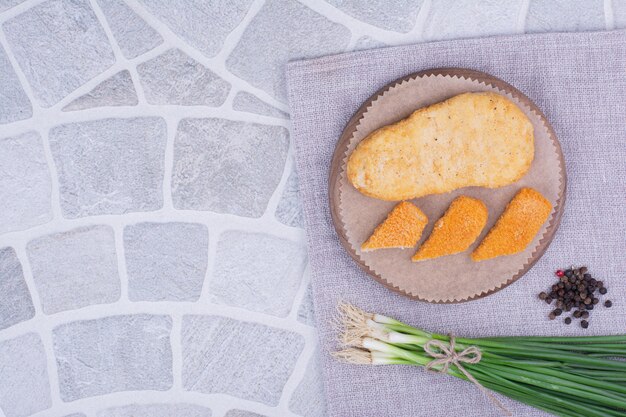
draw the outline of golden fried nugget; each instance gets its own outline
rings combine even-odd
[[[368,251],[385,248],[407,248],[414,247],[420,238],[423,231],[428,222],[427,216],[416,206],[409,202],[403,201],[395,206],[384,221],[377,227],[369,238],[361,246],[361,251]]]
[[[482,231],[487,221],[488,215],[488,210],[485,204],[481,201],[477,199],[465,196],[459,196],[450,205],[446,212],[435,224],[433,230],[428,238],[421,246],[412,258],[412,261],[420,261],[458,253],[465,251],[475,241]]]
[[[461,94],[439,103],[419,109],[407,118],[376,130],[360,142],[349,158],[347,165],[347,176],[352,185],[365,195],[380,199],[393,201],[411,199],[435,193],[443,193],[467,186],[480,186],[494,188],[510,184],[520,179],[528,170],[534,157],[534,136],[533,125],[521,109],[506,97],[491,92]]]
[[[470,257],[475,261],[481,261],[504,255],[509,255],[521,252],[530,244],[542,226],[548,218],[552,210],[552,205],[542,194],[531,188],[522,188],[509,203],[496,223]]]

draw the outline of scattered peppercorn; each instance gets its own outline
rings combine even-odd
[[[538,295],[539,299],[545,301],[549,306],[555,301],[555,308],[549,313],[548,317],[553,320],[557,317],[569,312],[573,311],[569,317],[565,317],[563,322],[568,325],[572,323],[572,318],[581,319],[581,326],[588,329],[590,312],[594,310],[594,306],[600,303],[599,296],[607,294],[608,290],[604,285],[603,281],[595,279],[589,272],[587,267],[583,266],[578,268],[571,267],[567,269],[554,271],[558,281],[552,285],[547,291],[543,291]],[[607,300],[602,304],[609,309],[612,305],[611,300]]]

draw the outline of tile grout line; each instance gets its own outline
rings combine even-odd
[[[146,102],[144,90],[139,80],[136,68],[128,59],[126,59],[115,37],[103,11],[96,0],[89,0],[92,9],[105,34],[114,54],[117,63],[124,65],[124,69],[129,71],[138,101],[138,103],[144,103]]]
[[[183,390],[183,377],[182,379],[183,370],[182,335],[182,315],[175,314],[171,314],[172,320],[172,326],[170,335],[170,339],[172,355],[172,391],[178,393]]]
[[[154,16],[141,5],[136,2],[128,2],[127,5],[153,29],[160,34],[164,41],[169,43],[182,51],[195,60],[199,62],[229,83],[243,91],[251,93],[272,106],[284,111],[288,111],[288,106],[284,103],[277,100],[268,93],[252,85],[248,82],[236,76],[226,69],[224,63],[214,57],[209,58],[194,47],[188,44],[183,40],[167,26]]]
[[[34,92],[24,73],[11,49],[2,27],[0,25],[0,45],[4,50],[9,61],[18,79],[23,90],[30,102],[32,110],[32,116],[25,121],[37,122],[40,116],[44,110],[36,99]]]
[[[126,263],[124,240],[124,230],[125,226],[120,224],[116,224],[112,226],[114,233],[114,238],[117,266],[120,283],[120,300],[124,302],[129,302],[129,281]]]
[[[173,117],[168,114],[165,118],[167,132],[166,133],[166,143],[164,153],[164,172],[162,182],[163,206],[165,210],[174,210],[173,201],[172,179],[174,167],[175,139],[179,123],[181,119],[177,117]]]
[[[0,13],[0,25],[9,20],[19,15],[40,4],[48,0],[26,0]]]
[[[614,12],[612,0],[604,0],[604,6],[605,26],[606,30],[612,30],[615,28],[614,17]]]
[[[517,19],[516,29],[517,33],[521,34],[525,33],[526,22],[528,15],[530,7],[530,0],[523,0],[523,1],[520,7]]]
[[[227,35],[220,49],[214,58],[220,61],[225,68],[226,66],[226,60],[239,43],[242,37],[250,23],[254,19],[265,3],[265,0],[253,0],[252,4],[250,5],[246,14],[236,27]]]
[[[56,359],[54,352],[51,328],[47,325],[42,308],[42,304],[32,271],[29,259],[27,255],[26,246],[24,242],[20,245],[16,245],[15,250],[22,267],[23,273],[35,310],[35,316],[29,322],[40,319],[28,332],[34,332],[39,336],[44,347],[46,358],[46,370],[48,374],[48,382],[50,391],[51,407],[53,408],[61,404],[60,391]]]
[[[200,297],[197,302],[205,302],[212,303],[210,300],[211,297],[210,286],[214,272],[217,255],[217,249],[219,240],[223,231],[222,227],[214,228],[209,227],[209,236],[207,250],[207,264]]]
[[[49,315],[45,315],[40,308],[35,315],[42,320],[27,320],[0,331],[0,341],[9,340],[30,332],[37,332],[38,327],[44,323],[47,328],[53,328],[76,321],[93,320],[113,316],[143,314],[154,315],[172,314],[189,315],[202,315],[226,317],[238,321],[248,322],[293,332],[303,336],[315,331],[315,329],[303,323],[297,322],[290,319],[259,312],[251,312],[242,308],[228,305],[205,302],[201,299],[195,302],[165,301],[137,301],[119,300],[113,303],[101,304],[94,304],[74,310],[67,310]],[[31,274],[26,282],[34,286]],[[82,315],[80,319],[76,318],[78,314]],[[32,301],[37,301],[40,306],[39,299]]]
[[[50,139],[50,130],[46,128],[40,128],[38,131],[41,137],[44,154],[48,168],[48,172],[50,176],[51,184],[51,192],[52,220],[53,222],[58,219],[62,218],[62,214],[61,197],[59,176],[58,171],[51,148]]]
[[[311,361],[315,352],[317,344],[317,336],[315,332],[314,333],[304,336],[304,344],[303,349],[298,358],[288,379],[283,388],[278,406],[286,413],[293,414],[289,407],[291,398],[298,387],[305,377],[309,362]]]
[[[299,322],[298,317],[300,308],[302,307],[306,293],[311,281],[310,264],[307,257],[305,268],[304,268],[301,281],[298,290],[295,295],[290,312],[286,318],[294,321]]]
[[[418,37],[418,41],[424,41],[425,39],[426,22],[431,10],[432,6],[432,0],[425,0],[421,5],[420,9],[416,18],[416,22],[413,28],[410,33]]]
[[[130,60],[126,60],[118,61],[73,91],[50,108],[50,110],[56,110],[61,109],[70,103],[88,93],[100,84],[119,72],[125,69],[132,73],[131,69],[134,68],[134,65],[143,63],[165,52],[171,46],[163,43],[154,48]],[[61,114],[75,114],[89,109],[67,112]],[[140,94],[137,90],[138,87],[134,84],[137,94]]]
[[[228,223],[228,230],[243,230],[267,234],[300,243],[304,237],[304,233],[302,229],[290,227],[278,222],[261,222],[254,218],[235,216],[237,215],[215,213],[206,211],[182,210],[171,210],[161,209],[156,211],[144,212],[132,212],[116,215],[97,215],[70,219],[60,218],[53,221],[18,231],[8,232],[0,236],[0,245],[10,245],[16,239],[30,240],[43,235],[71,230],[83,226],[91,226],[104,224],[112,226],[119,222],[125,223],[150,222],[158,222],[163,220],[184,222],[189,220],[190,216],[193,220],[204,224],[211,230],[222,230],[224,223]]]
[[[281,178],[272,194],[262,215],[258,220],[265,221],[278,221],[275,216],[276,211],[286,188],[289,177],[294,169],[295,164],[294,157],[295,149],[289,133],[288,136],[289,144],[285,158],[285,162]]]
[[[92,397],[86,397],[70,402],[58,404],[55,415],[65,415],[80,412],[90,415],[96,414],[92,410],[101,410],[103,403],[112,408],[134,404],[173,404],[182,403],[204,407],[214,410],[223,410],[240,409],[274,417],[302,417],[290,412],[286,414],[282,413],[278,414],[277,408],[266,404],[245,399],[227,394],[209,394],[193,391],[185,391],[175,392],[170,390],[164,391],[148,390],[144,391],[120,391]],[[50,417],[50,409],[35,412],[30,417]],[[220,413],[214,413],[212,417],[218,417]]]

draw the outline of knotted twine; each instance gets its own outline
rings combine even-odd
[[[470,346],[462,351],[457,353],[455,349],[455,338],[451,333],[449,336],[449,345],[439,340],[432,339],[425,343],[423,347],[424,351],[434,359],[425,366],[426,369],[434,372],[447,373],[451,363],[468,378],[468,380],[478,387],[483,394],[494,404],[498,407],[508,416],[512,416],[512,413],[489,391],[483,386],[468,372],[464,368],[460,363],[475,364],[480,362],[482,358],[482,354],[480,350],[477,346]],[[432,368],[442,365],[442,368],[438,371]]]

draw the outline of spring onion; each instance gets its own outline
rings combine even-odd
[[[344,349],[334,353],[335,358],[354,364],[389,365],[410,365],[424,367],[473,382],[483,389],[488,389],[523,403],[562,417],[585,417],[626,416],[626,362],[618,359],[626,357],[626,335],[573,337],[527,337],[453,338],[452,343],[456,358],[469,349],[479,350],[479,360],[445,360],[437,362],[436,358],[446,356],[439,353],[451,348],[451,336],[428,332],[383,315],[369,313],[349,304],[340,304],[337,324],[341,327],[341,339]]]

